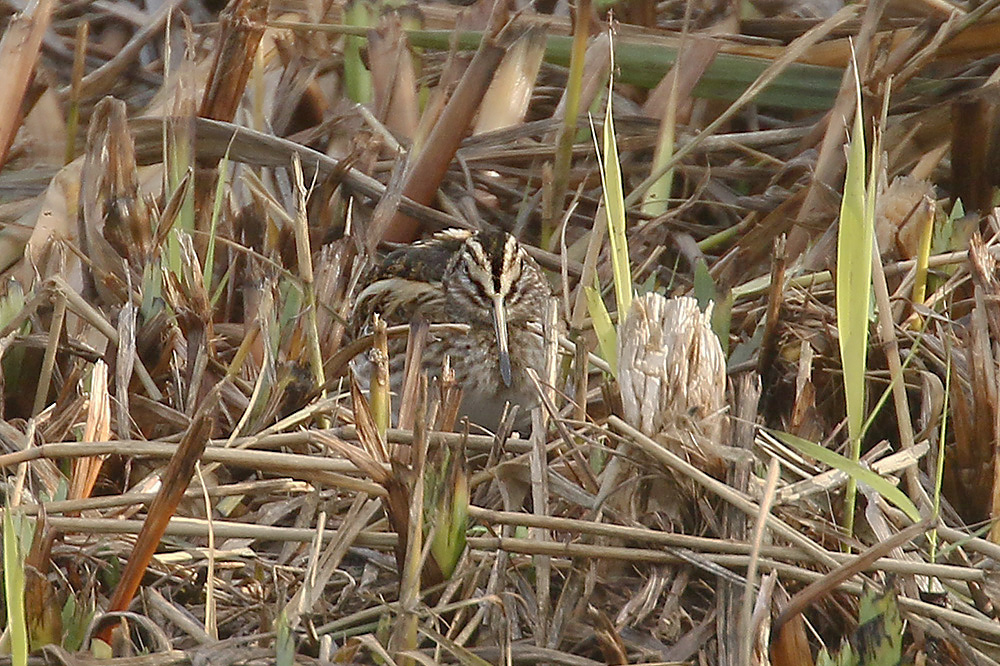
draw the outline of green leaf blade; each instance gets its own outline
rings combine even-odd
[[[10,638],[11,662],[12,666],[28,666],[28,636],[25,609],[25,582],[24,563],[20,547],[17,527],[9,507],[3,513],[3,545],[4,587],[7,609],[7,626]]]
[[[840,216],[837,262],[837,286],[836,293],[838,336],[844,376],[849,436],[853,439],[859,438],[864,420],[865,376],[871,291],[871,257],[873,237],[873,225],[869,224],[867,213],[867,197],[865,179],[866,159],[860,100],[859,96],[850,145]]]
[[[598,289],[594,287],[584,287],[589,311],[602,355],[611,368],[613,376],[617,377],[617,338],[615,329],[609,314]],[[624,317],[624,313],[620,316]]]
[[[919,522],[921,518],[919,511],[907,495],[888,480],[857,462],[815,443],[784,432],[768,430],[773,436],[802,453],[847,474],[856,481],[861,482],[871,487],[889,502],[905,513],[914,522]]]
[[[603,149],[602,182],[604,193],[605,211],[608,225],[617,309],[619,320],[623,320],[631,305],[632,289],[630,266],[626,232],[626,215],[622,176],[613,121],[612,99],[613,95],[613,74],[609,79],[607,103],[603,127]],[[614,71],[613,50],[612,46],[611,70]]]

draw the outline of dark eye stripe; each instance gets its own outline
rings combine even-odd
[[[485,285],[478,278],[482,273],[476,258],[470,255],[466,255],[463,260],[467,281],[472,284],[477,296],[485,303],[491,300]]]

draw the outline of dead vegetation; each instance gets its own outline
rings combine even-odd
[[[1000,556],[998,217],[993,209],[1000,162],[997,79],[1000,3],[989,1],[733,2],[628,0],[612,7],[586,1],[548,13],[486,0],[467,6],[316,0],[142,3],[6,1],[0,55],[0,260],[7,271],[0,311],[0,455],[11,522],[5,525],[5,576],[22,561],[30,659],[71,663],[143,653],[144,663],[298,663],[807,664],[848,638],[860,654],[899,651],[913,664],[996,664],[1000,659],[996,561]],[[531,434],[456,424],[454,386],[414,381],[403,399],[404,429],[383,429],[347,376],[348,360],[374,343],[344,337],[354,287],[370,253],[444,227],[500,226],[519,235],[551,277],[570,338],[554,340]],[[835,294],[837,235],[848,132],[856,109],[853,52],[861,85],[866,136],[881,138],[874,275],[861,466],[848,467],[795,437],[850,457]],[[631,277],[638,295],[617,342],[600,346],[584,289],[598,283],[611,304],[614,284],[597,147],[612,70],[615,128],[627,209]],[[848,533],[845,498],[856,483],[859,501]]]

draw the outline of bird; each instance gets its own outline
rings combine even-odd
[[[422,367],[432,376],[440,376],[443,361],[447,355],[463,396],[459,411],[473,423],[495,430],[508,403],[519,406],[521,423],[538,401],[537,393],[526,371],[531,367],[544,378],[545,353],[540,332],[543,313],[553,290],[542,270],[517,239],[507,231],[446,229],[425,240],[390,251],[360,281],[349,328],[356,337],[370,332],[375,312],[389,325],[407,324],[421,317],[430,324],[465,324],[469,332],[433,331],[429,334],[422,356]],[[406,338],[398,337],[389,339],[390,388],[396,409],[403,382]],[[361,353],[352,366],[362,386],[366,388],[372,372],[372,361]]]

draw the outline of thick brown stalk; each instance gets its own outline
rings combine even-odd
[[[149,508],[146,519],[136,539],[135,546],[109,604],[108,612],[124,611],[128,608],[165,530],[193,476],[196,463],[200,460],[211,435],[215,421],[214,414],[219,397],[218,386],[209,396],[196,415],[163,473],[163,484]],[[114,623],[107,623],[97,636],[109,643]]]
[[[864,570],[874,562],[885,556],[892,550],[903,545],[920,536],[930,528],[931,524],[929,518],[905,528],[891,537],[872,546],[854,558],[845,562],[794,595],[773,622],[773,630],[777,635],[784,625],[807,609],[818,600],[825,597],[839,585],[860,571]]]
[[[233,120],[252,68],[264,29],[270,0],[234,0],[220,18],[221,32],[219,44],[199,111],[198,116],[229,122]]]
[[[198,113],[200,117],[230,122],[234,119],[255,61],[258,48],[265,29],[270,0],[232,0],[220,16],[220,34],[217,49]],[[205,173],[199,173],[195,183],[208,185],[195,188],[195,209],[198,213],[197,226],[201,229],[209,229],[215,180],[219,177],[215,170],[218,160],[199,160],[198,166],[211,170]],[[199,252],[204,257],[205,248],[200,245]]]
[[[996,172],[994,166],[997,161],[998,148],[995,128],[998,115],[997,105],[992,101],[978,97],[968,97],[952,102],[952,112],[951,173],[954,186],[954,199],[962,201],[966,210],[986,215],[992,207],[993,184],[996,179]]]
[[[424,148],[416,158],[408,165],[402,195],[420,204],[430,205],[467,130],[471,125],[505,51],[500,39],[502,33],[491,31],[484,38],[474,57],[429,135]],[[381,225],[373,225],[369,230],[368,242],[371,246],[381,240],[403,243],[410,242],[417,238],[421,230],[419,220],[398,211],[388,222],[383,230]]]

